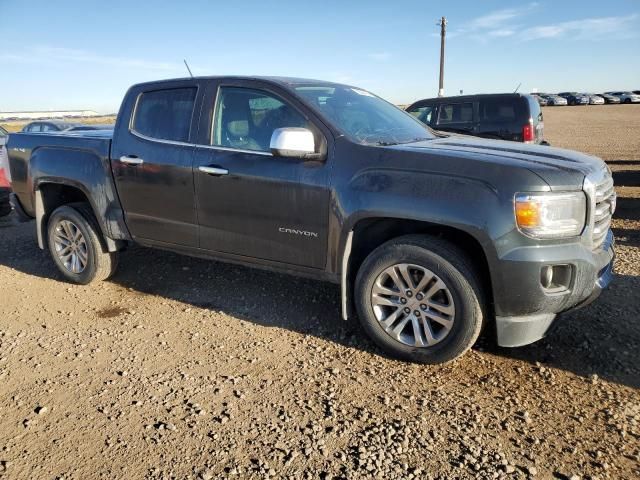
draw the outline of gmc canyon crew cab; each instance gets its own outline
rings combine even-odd
[[[493,327],[499,346],[521,346],[543,338],[557,314],[591,302],[612,279],[613,237],[609,228],[616,201],[611,172],[599,158],[557,148],[437,134],[410,115],[363,89],[334,83],[288,78],[209,77],[160,81],[135,85],[126,94],[113,132],[99,131],[60,135],[13,133],[8,141],[14,206],[22,217],[35,219],[39,247],[49,250],[56,265],[66,279],[83,285],[113,275],[120,251],[132,243],[322,279],[340,284],[344,319],[357,314],[366,332],[386,351],[400,358],[432,364],[457,358],[474,344],[483,326]]]

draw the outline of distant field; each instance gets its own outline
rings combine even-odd
[[[92,124],[109,124],[115,123],[115,115],[109,115],[107,116],[88,117],[80,118],[70,118],[66,120],[73,123]],[[21,130],[26,124],[30,123],[37,120],[20,120],[18,121],[12,121],[4,122],[0,121],[0,126],[4,127],[7,131],[12,132],[16,132]]]
[[[626,105],[582,106],[566,107],[547,107],[543,108],[545,128],[545,138],[554,146],[572,149],[595,155],[607,160],[631,160],[640,161],[640,104]]]

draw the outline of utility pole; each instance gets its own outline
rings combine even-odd
[[[443,16],[438,24],[441,28],[441,37],[440,60],[440,66],[439,87],[438,96],[440,97],[444,96],[444,66],[445,46],[445,42],[446,30],[447,22],[446,17]]]

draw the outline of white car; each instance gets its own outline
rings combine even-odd
[[[538,94],[542,97],[546,99],[548,103],[546,104],[549,106],[564,106],[568,105],[568,103],[566,99],[557,95],[551,94]]]
[[[588,96],[590,105],[603,105],[605,102],[604,98],[595,94],[585,93],[584,95]]]
[[[629,91],[617,91],[613,92],[604,92],[608,94],[616,96],[620,98],[621,103],[640,103],[640,95],[634,93]]]

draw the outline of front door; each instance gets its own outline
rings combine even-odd
[[[324,268],[326,257],[329,200],[329,169],[326,162],[285,158],[272,155],[269,146],[272,133],[276,128],[293,127],[308,128],[315,131],[317,139],[323,135],[300,110],[278,95],[265,89],[251,88],[244,83],[239,85],[220,86],[217,90],[214,109],[212,96],[209,111],[213,110],[213,123],[208,139],[209,145],[195,146],[194,174],[200,232],[200,248],[208,250],[314,268]],[[202,111],[208,111],[205,103]]]
[[[124,209],[127,225],[134,238],[140,241],[148,240],[170,244],[197,247],[197,224],[193,182],[193,145],[189,140],[197,90],[194,85],[177,88],[170,88],[142,92],[138,95],[130,124],[119,126],[112,151],[112,166],[120,200]]]

